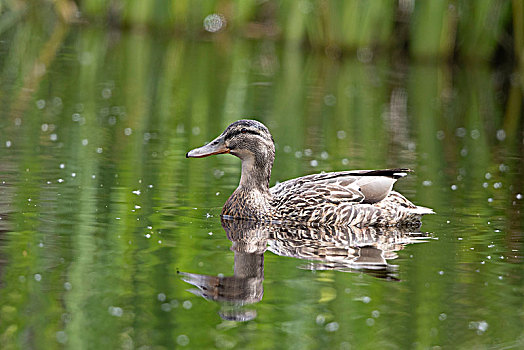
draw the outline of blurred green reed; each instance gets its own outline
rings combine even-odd
[[[388,0],[367,1],[359,0],[338,1],[312,0],[281,2],[274,0],[259,2],[254,1],[226,0],[192,1],[188,0],[172,1],[155,0],[147,1],[136,0],[122,1],[84,0],[80,1],[68,0],[51,1],[47,0],[22,0],[16,1],[0,0],[0,32],[22,20],[40,18],[39,22],[50,22],[54,17],[69,22],[96,23],[110,23],[115,27],[148,28],[159,33],[177,32],[196,37],[205,35],[203,21],[209,14],[218,13],[227,21],[227,27],[221,31],[233,36],[281,38],[292,46],[306,44],[315,48],[326,49],[335,54],[342,51],[366,48],[403,50],[407,46],[411,55],[417,58],[449,58],[455,55],[469,61],[490,61],[500,46],[506,54],[513,45],[517,57],[522,57],[524,9],[520,1],[500,0],[419,1],[409,0],[396,1]]]

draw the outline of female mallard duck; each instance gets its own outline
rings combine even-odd
[[[186,157],[199,158],[217,154],[229,153],[240,158],[242,162],[242,171],[239,185],[223,206],[222,217],[228,217],[261,221],[273,221],[298,224],[338,226],[342,225],[359,226],[387,226],[418,223],[422,215],[432,213],[431,209],[415,205],[391,188],[397,179],[406,176],[410,169],[358,170],[315,174],[289,180],[270,188],[269,182],[275,155],[275,151],[273,139],[267,127],[255,120],[240,120],[229,125],[223,133],[207,144],[187,152]]]

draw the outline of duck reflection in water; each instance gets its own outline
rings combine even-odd
[[[302,259],[308,261],[299,268],[315,270],[334,270],[346,272],[363,272],[373,276],[390,280],[398,280],[396,268],[387,262],[398,257],[396,252],[402,249],[405,245],[425,241],[429,236],[416,231],[417,227],[369,227],[365,228],[347,227],[333,227],[313,228],[306,226],[290,226],[272,225],[246,220],[222,219],[221,223],[232,243],[231,249],[234,253],[234,276],[217,276],[180,272],[184,281],[197,287],[188,291],[221,304],[220,316],[225,320],[246,321],[256,318],[256,310],[244,307],[258,302],[263,298],[264,254],[267,249],[278,255]]]

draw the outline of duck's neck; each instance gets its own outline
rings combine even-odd
[[[269,191],[269,181],[274,158],[274,150],[270,148],[269,152],[260,152],[256,155],[252,153],[236,154],[242,161],[242,169],[240,182],[238,187],[229,198],[223,207],[222,214],[236,218],[243,218],[248,219],[261,220],[269,217],[271,212],[271,195]]]
[[[269,184],[274,157],[263,155],[258,155],[254,157],[249,157],[242,160],[242,171],[238,190],[249,191],[257,191],[269,195]]]

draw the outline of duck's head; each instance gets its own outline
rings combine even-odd
[[[229,153],[236,156],[242,160],[242,175],[240,185],[253,185],[258,182],[263,182],[265,187],[269,187],[269,179],[274,159],[275,151],[273,139],[267,127],[261,123],[255,120],[240,120],[233,123],[226,128],[223,133],[207,144],[199,148],[193,149],[186,154],[186,158],[199,158],[217,154]]]

